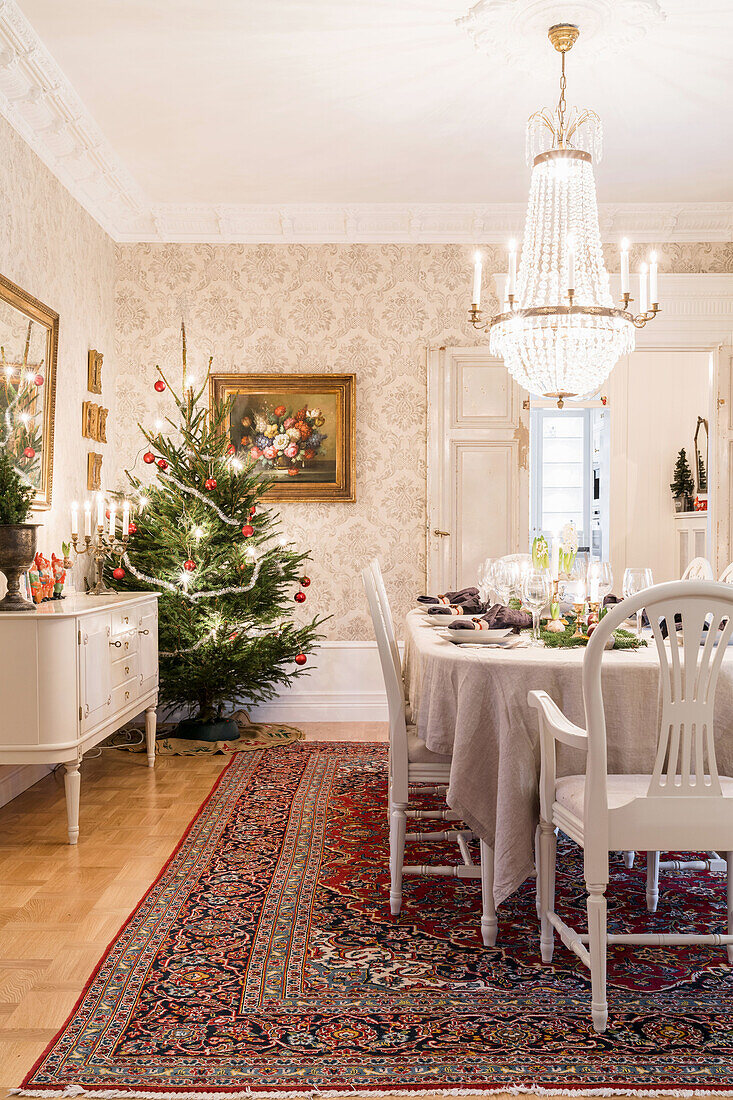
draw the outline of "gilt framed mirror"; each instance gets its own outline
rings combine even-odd
[[[55,395],[59,322],[58,314],[0,274],[0,446],[7,448],[23,479],[31,483],[35,489],[34,509],[50,508],[52,496]]]

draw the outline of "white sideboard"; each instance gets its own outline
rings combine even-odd
[[[146,741],[148,765],[154,767],[158,678],[158,628],[157,595],[147,593],[114,593],[98,596],[81,595],[38,605],[33,611],[0,613],[0,764],[64,763],[69,844],[76,844],[79,835],[80,765],[83,754],[143,711],[146,716]]]
[[[676,577],[680,578],[688,564],[696,557],[702,557],[709,558],[708,527],[708,511],[694,511],[675,514],[676,542]]]

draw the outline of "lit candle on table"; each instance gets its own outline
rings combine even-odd
[[[473,307],[477,310],[480,306],[481,285],[482,277],[482,266],[481,253],[476,251],[475,256],[472,301]]]
[[[84,504],[84,533],[85,537],[91,537],[91,502],[87,499]]]
[[[650,256],[650,267],[649,271],[650,283],[649,295],[652,306],[658,305],[659,298],[658,293],[658,273],[657,252],[652,252]]]
[[[126,498],[123,503],[122,535],[123,539],[127,537],[129,533],[129,528],[130,506],[129,502]]]
[[[629,253],[629,243],[628,239],[624,238],[621,243],[621,289],[622,295],[630,294],[630,276]]]
[[[113,540],[115,536],[116,518],[116,505],[114,502],[110,502],[109,511],[109,538]]]
[[[72,536],[78,536],[78,520],[79,516],[78,509],[78,503],[74,500],[71,504],[71,532]]]
[[[551,577],[553,581],[558,581],[559,576],[560,538],[552,538],[551,549]]]
[[[97,496],[97,527],[99,528],[104,526],[104,501],[103,496],[100,491]]]

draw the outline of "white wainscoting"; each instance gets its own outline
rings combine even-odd
[[[266,721],[301,722],[341,722],[386,721],[388,716],[386,698],[376,643],[368,641],[346,642],[322,642],[318,650],[308,661],[312,666],[309,675],[300,678],[276,699],[247,710],[253,720]]]

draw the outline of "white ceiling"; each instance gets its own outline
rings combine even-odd
[[[557,0],[483,0],[493,19],[505,17],[486,53],[476,49],[465,25],[455,23],[471,6],[467,0],[65,0],[19,0],[19,7],[100,130],[96,137],[123,177],[133,205],[215,204],[524,204],[529,175],[524,159],[524,127],[528,113],[557,99],[557,57],[529,21],[512,24],[518,10],[542,7],[541,17],[580,8],[581,39],[568,60],[568,100],[598,110],[604,123],[605,156],[596,172],[599,200],[606,203],[727,203],[733,200],[733,124],[730,107],[733,90],[733,0]],[[645,18],[635,41],[611,42],[614,19],[623,7],[630,13],[662,7],[666,18]],[[583,6],[597,33],[583,37]],[[38,124],[35,141],[46,141]]]

